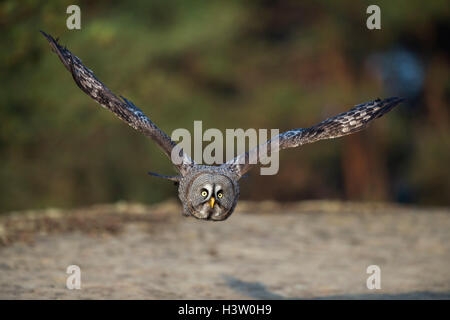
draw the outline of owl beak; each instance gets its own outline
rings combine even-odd
[[[209,203],[210,203],[210,207],[213,208],[215,203],[215,198],[213,197],[211,197]]]

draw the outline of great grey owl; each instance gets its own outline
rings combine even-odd
[[[211,221],[219,221],[227,219],[233,212],[237,204],[240,192],[238,180],[251,168],[258,156],[258,150],[271,147],[271,152],[276,152],[282,149],[290,148],[324,139],[334,138],[354,133],[366,127],[369,122],[385,114],[402,101],[401,98],[393,97],[382,100],[378,99],[373,101],[357,105],[349,111],[323,121],[309,128],[300,128],[287,131],[219,166],[209,166],[196,164],[181,148],[175,150],[181,160],[177,164],[173,161],[174,167],[180,172],[178,176],[159,176],[174,181],[178,184],[178,196],[182,203],[184,215]],[[92,71],[83,65],[81,60],[70,52],[67,48],[63,47],[51,36],[41,31],[66,68],[71,73],[74,80],[81,90],[132,127],[156,142],[170,159],[172,152],[177,145],[161,130],[130,101],[123,97],[119,98],[114,94],[100,81],[96,78]]]

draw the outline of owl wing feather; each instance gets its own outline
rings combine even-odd
[[[257,164],[259,161],[259,154],[264,147],[267,154],[284,149],[297,147],[308,143],[312,143],[320,140],[336,138],[354,133],[364,129],[373,120],[382,116],[391,110],[397,105],[405,99],[396,97],[392,97],[382,100],[378,99],[373,101],[360,104],[349,110],[327,119],[309,128],[300,128],[291,130],[284,132],[253,149],[240,155],[224,164],[228,168],[233,171],[239,176],[243,175],[251,168],[252,164]]]
[[[94,74],[91,70],[84,66],[81,60],[70,52],[67,48],[63,47],[51,36],[41,31],[49,43],[53,50],[58,56],[66,68],[71,73],[74,80],[80,89],[96,101],[103,107],[113,112],[119,118],[135,129],[142,133],[156,142],[170,159],[172,151],[177,145],[169,136],[160,129],[137,107],[132,102],[121,96],[121,100],[105,86]],[[185,173],[194,162],[179,148],[180,164],[173,164],[181,173]]]

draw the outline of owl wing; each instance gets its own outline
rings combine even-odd
[[[160,129],[137,107],[132,102],[121,96],[121,100],[105,86],[101,81],[97,79],[93,72],[85,66],[79,58],[71,53],[67,48],[63,47],[51,36],[41,31],[48,41],[53,50],[58,56],[64,65],[71,73],[74,80],[79,88],[105,108],[111,111],[118,117],[132,127],[142,133],[156,142],[170,159],[173,160],[171,156],[172,151],[177,145],[169,136]],[[179,157],[174,165],[182,174],[194,163],[180,148],[176,150]]]
[[[253,149],[240,155],[224,164],[227,167],[239,176],[244,175],[251,167],[251,165],[259,163],[259,154],[262,149],[265,153],[276,152],[282,149],[292,148],[300,146],[304,144],[315,142],[319,140],[336,138],[354,133],[366,128],[371,121],[384,115],[405,99],[394,97],[382,100],[378,99],[373,101],[357,105],[348,111],[327,119],[309,128],[300,128],[291,130],[284,132]]]

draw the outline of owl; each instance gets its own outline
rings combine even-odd
[[[243,153],[221,165],[211,166],[197,164],[165,133],[160,129],[137,107],[130,101],[122,96],[118,97],[107,88],[94,74],[91,70],[84,66],[81,60],[66,48],[61,46],[53,37],[41,31],[65,67],[71,74],[78,87],[89,96],[129,125],[154,141],[171,160],[179,174],[175,176],[168,176],[150,173],[155,176],[161,177],[175,182],[178,187],[178,195],[183,207],[183,214],[207,221],[221,221],[227,219],[233,212],[240,196],[239,181],[258,161],[259,151],[263,148],[270,148],[271,152],[277,152],[283,149],[297,147],[307,143],[312,143],[319,140],[335,138],[354,133],[364,129],[371,121],[384,115],[400,103],[403,99],[396,97],[373,101],[357,105],[348,111],[327,119],[309,128],[298,128],[284,132],[255,148]],[[179,161],[172,161],[174,152],[178,157]]]

